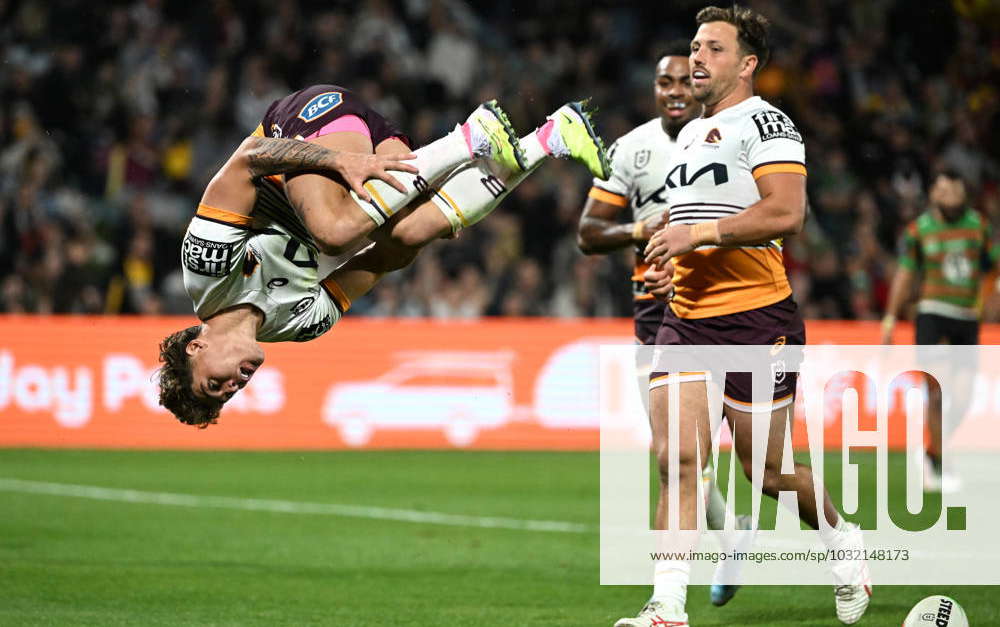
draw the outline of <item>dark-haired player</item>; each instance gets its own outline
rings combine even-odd
[[[664,315],[666,304],[645,290],[644,275],[649,266],[644,261],[643,249],[651,236],[664,222],[668,208],[667,167],[672,153],[678,149],[677,136],[687,123],[701,114],[701,106],[692,96],[689,72],[690,41],[679,40],[670,43],[658,57],[653,80],[653,93],[658,115],[623,135],[609,149],[613,175],[606,181],[595,178],[579,223],[577,240],[584,254],[598,254],[629,247],[635,247],[636,261],[632,276],[635,339],[638,344],[653,346]],[[703,471],[707,500],[706,511],[710,527],[722,530],[725,514],[725,504],[715,484],[713,466],[706,464]],[[712,602],[717,605],[725,605],[739,586],[723,584],[722,580],[738,580],[741,562],[734,560],[723,563],[729,572],[712,588]],[[666,492],[662,492],[656,511],[655,528],[665,529],[667,511]],[[665,451],[666,430],[653,421],[653,451]],[[726,533],[722,539],[725,549],[746,550],[735,546]],[[737,528],[750,528],[749,516],[739,516]],[[659,460],[661,477],[667,477],[667,456]],[[627,209],[631,221],[623,223],[617,218]],[[648,385],[648,363],[639,366]]]
[[[907,226],[901,240],[898,268],[893,280],[886,312],[882,325],[882,342],[891,344],[896,321],[909,299],[918,276],[920,280],[920,295],[917,307],[915,343],[919,345],[975,345],[979,343],[981,300],[984,284],[989,284],[987,277],[996,270],[999,251],[994,245],[992,229],[988,221],[967,204],[964,181],[955,171],[943,171],[936,177],[929,192],[930,208]],[[930,437],[926,453],[924,488],[928,491],[954,492],[960,488],[960,480],[954,472],[943,472],[942,463],[943,442],[958,425],[952,420],[946,426],[942,424],[942,400],[940,386],[928,386],[928,421]],[[952,404],[950,415],[961,418],[972,392],[968,390],[955,390],[950,396]],[[960,385],[971,384],[975,374],[970,372],[967,377],[953,377]]]
[[[687,124],[678,135],[679,146],[668,166],[669,225],[652,236],[645,257],[654,266],[645,276],[653,294],[672,298],[657,338],[658,345],[774,345],[779,352],[784,344],[804,344],[806,335],[782,263],[781,238],[801,230],[806,208],[804,147],[801,136],[785,114],[753,94],[753,77],[768,59],[767,19],[751,10],[733,5],[725,8],[709,7],[699,11],[689,59],[694,98],[704,106],[702,117]],[[775,499],[780,491],[797,493],[799,515],[833,549],[861,549],[861,533],[843,521],[824,490],[822,504],[817,504],[811,468],[795,463],[793,474],[782,474],[783,443],[790,428],[796,377],[783,371],[775,380],[774,400],[754,406],[749,374],[726,376],[723,411],[734,435],[734,447],[749,477],[754,461],[751,423],[755,413],[771,417],[764,462],[762,491]],[[680,521],[684,529],[695,529],[698,462],[707,458],[711,447],[706,373],[653,372],[650,383],[651,417],[666,424],[668,413],[668,381],[677,380],[680,397],[680,433],[695,432],[709,437],[683,438],[671,447],[678,452]],[[618,627],[687,626],[685,607],[690,564],[687,560],[663,560],[654,564],[654,596],[637,617],[619,620]],[[868,606],[870,590],[867,563],[853,560],[833,563],[837,615],[846,625],[858,622]]]
[[[482,105],[449,135],[409,154],[405,136],[345,88],[325,84],[297,92],[272,104],[255,136],[271,142],[287,136],[308,141],[282,140],[299,154],[293,158],[253,152],[255,138],[248,139],[210,182],[183,241],[182,263],[185,285],[202,323],[169,336],[161,343],[160,402],[183,422],[203,426],[215,422],[223,404],[248,382],[265,357],[259,342],[306,341],[322,335],[338,321],[354,299],[370,290],[383,274],[407,266],[423,246],[436,239],[450,236],[484,218],[518,183],[548,157],[571,158],[585,163],[597,177],[609,175],[605,151],[580,103],[564,105],[535,131],[519,141],[501,109],[493,102]],[[407,164],[375,162],[375,166],[392,165],[396,181],[378,175],[354,190],[341,176],[330,175],[331,151],[389,157],[408,156]],[[268,171],[286,172],[286,176],[263,176]]]

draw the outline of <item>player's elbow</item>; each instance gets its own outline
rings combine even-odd
[[[782,210],[778,211],[774,217],[774,224],[777,236],[784,237],[795,235],[803,231],[806,213],[804,204],[796,202],[787,202]]]
[[[782,236],[790,236],[799,234],[803,230],[805,221],[805,211],[797,211],[795,212],[791,212],[786,216],[784,218],[782,224]]]
[[[599,252],[598,248],[585,228],[578,230],[576,239],[579,250],[586,255],[591,255]]]
[[[237,149],[230,158],[226,165],[228,167],[239,169],[239,171],[251,173],[251,160],[253,155],[258,148],[259,144],[259,138],[255,136],[249,136],[243,140]]]

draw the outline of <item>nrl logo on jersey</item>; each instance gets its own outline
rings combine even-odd
[[[642,169],[646,167],[649,163],[651,158],[651,150],[645,149],[647,150],[640,150],[635,153],[634,161],[634,165],[635,169]]]
[[[325,92],[315,96],[307,103],[300,112],[297,117],[307,123],[312,122],[342,104],[343,98],[341,92]]]

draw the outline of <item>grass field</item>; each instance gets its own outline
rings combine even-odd
[[[0,625],[150,625],[525,626],[610,627],[618,617],[636,612],[648,594],[648,588],[598,586],[598,455],[591,453],[371,452],[310,453],[146,452],[0,450]],[[836,625],[831,587],[763,587],[744,588],[726,608],[711,608],[704,586],[690,589],[688,608],[692,625]],[[931,593],[951,594],[964,605],[974,626],[1000,624],[994,587],[878,587],[863,626],[899,625],[911,605]],[[553,530],[525,529],[525,519],[567,522]],[[115,489],[88,492],[67,485]],[[397,510],[437,512],[426,517]],[[496,517],[492,522],[461,517]]]

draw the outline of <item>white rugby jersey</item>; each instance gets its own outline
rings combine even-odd
[[[664,177],[671,154],[677,144],[663,128],[661,119],[657,117],[635,128],[618,139],[609,149],[612,171],[611,177],[606,181],[595,178],[589,196],[603,202],[630,209],[633,222],[641,220],[654,224],[668,208]],[[653,298],[643,287],[643,276],[648,266],[637,248],[636,265],[631,279],[636,300],[648,300]]]
[[[770,173],[788,172],[806,175],[804,145],[800,134],[786,115],[759,97],[753,97],[712,116],[691,121],[679,133],[675,150],[666,171],[666,184],[669,198],[670,224],[691,224],[722,218],[739,213],[761,199],[755,180]],[[673,281],[676,289],[671,305],[677,316],[685,318],[704,318],[751,310],[781,301],[792,293],[783,265],[780,240],[757,246],[725,247],[704,246],[693,252],[674,258],[675,273]]]
[[[312,340],[326,332],[340,319],[348,303],[336,282],[321,279],[352,255],[335,258],[324,257],[290,233],[286,227],[261,215],[245,216],[201,204],[184,237],[182,248],[182,264],[184,284],[198,317],[204,320],[227,308],[249,303],[264,312],[265,319],[257,334],[257,340],[267,342]]]

